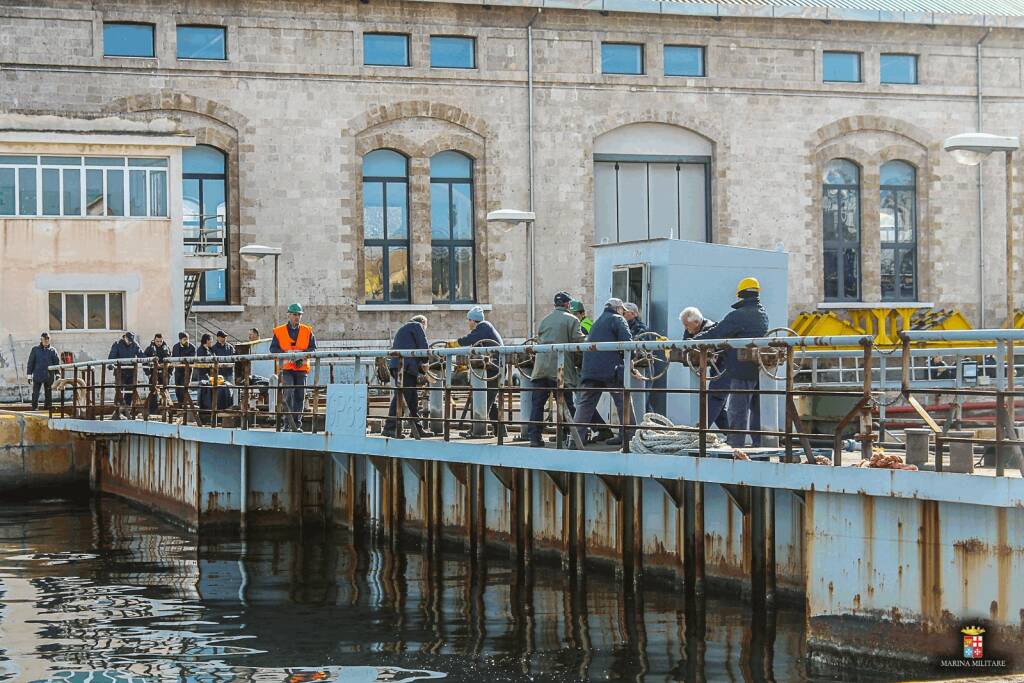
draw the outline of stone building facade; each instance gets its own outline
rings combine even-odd
[[[524,228],[485,222],[487,212],[500,208],[536,209],[536,311],[546,311],[551,293],[564,289],[589,302],[606,294],[593,291],[593,245],[605,196],[596,163],[705,163],[689,147],[707,149],[706,217],[711,241],[790,252],[790,313],[814,309],[825,300],[822,182],[830,160],[849,159],[859,171],[858,196],[859,253],[858,300],[882,301],[885,206],[882,165],[896,159],[912,166],[916,301],[961,309],[976,324],[996,325],[1005,313],[1004,180],[1002,164],[991,160],[982,166],[984,221],[979,234],[977,171],[958,164],[941,149],[945,137],[978,127],[977,43],[985,37],[981,63],[984,130],[1018,136],[1024,126],[1024,19],[937,14],[928,21],[895,13],[885,21],[829,20],[823,9],[795,11],[783,18],[739,5],[722,17],[656,13],[642,1],[621,12],[417,1],[238,2],[234,0],[44,0],[30,4],[0,1],[0,108],[7,113],[176,120],[182,131],[224,154],[226,199],[219,211],[228,234],[223,301],[195,303],[199,316],[241,338],[252,324],[266,331],[280,316],[274,309],[273,270],[269,263],[247,264],[237,256],[238,247],[255,243],[281,247],[281,302],[301,301],[322,339],[349,340],[383,339],[416,311],[432,316],[431,336],[446,337],[464,329],[464,311],[473,303],[483,304],[510,338],[526,335]],[[469,300],[437,302],[432,269],[432,158],[449,150],[471,160],[471,224],[475,290]],[[408,259],[397,258],[391,268],[411,274],[402,303],[368,301],[364,156],[379,148],[396,151],[406,159],[406,219],[398,208],[384,206],[379,215],[407,224]],[[105,24],[138,23],[152,26],[153,57],[105,57]],[[224,26],[225,59],[179,59],[177,26]],[[473,37],[473,68],[431,68],[431,36]],[[367,34],[406,34],[409,66],[367,66]],[[601,54],[605,43],[640,45],[641,75],[604,74]],[[665,46],[701,47],[705,76],[664,76]],[[911,53],[916,57],[916,84],[881,83],[880,55]],[[830,52],[858,53],[858,82],[824,82],[823,59]],[[528,25],[532,25],[533,143],[531,192]],[[679,150],[646,149],[661,134],[680,143]],[[614,132],[617,153],[603,156],[601,141]],[[640,125],[635,155],[628,148],[632,126]]]

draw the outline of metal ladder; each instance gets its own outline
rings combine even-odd
[[[200,275],[202,273],[193,271],[186,271],[184,274],[184,303],[185,309],[184,313],[186,320],[191,312],[191,307],[198,289]]]
[[[324,454],[316,454],[306,453],[301,456],[300,526],[300,534],[304,526],[308,511],[313,511],[312,517],[318,517],[321,530],[325,532],[327,528],[327,511],[328,501],[326,500],[328,468],[328,456]],[[319,467],[312,463],[313,460],[319,460]],[[310,469],[315,470],[310,477]]]

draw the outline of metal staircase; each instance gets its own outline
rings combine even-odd
[[[198,289],[199,282],[202,272],[190,271],[185,271],[184,276],[184,305],[185,309],[184,314],[186,320],[190,314],[192,305]]]

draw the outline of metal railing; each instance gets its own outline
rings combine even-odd
[[[184,241],[184,251],[186,255],[208,256],[223,255],[227,232],[227,227],[223,217],[214,214],[212,215],[187,216],[183,227]]]
[[[1004,460],[1022,445],[1014,430],[1016,393],[998,355],[992,360],[992,347],[935,350],[912,348],[921,338],[905,332],[902,349],[880,352],[869,336],[813,337],[774,337],[724,340],[619,342],[546,345],[531,344],[414,350],[352,349],[299,353],[156,360],[91,361],[55,366],[61,391],[52,415],[85,419],[144,419],[216,427],[287,430],[290,424],[317,434],[325,429],[327,386],[336,383],[368,384],[367,431],[401,434],[409,424],[414,438],[440,438],[446,441],[487,436],[489,426],[498,446],[512,441],[511,428],[526,432],[533,424],[554,435],[555,447],[585,448],[587,431],[610,427],[602,422],[575,423],[567,408],[567,395],[594,388],[565,386],[565,369],[584,354],[603,351],[621,353],[621,373],[602,390],[616,394],[624,407],[613,426],[622,439],[621,452],[628,453],[638,414],[644,411],[648,398],[686,396],[697,403],[693,424],[643,424],[644,433],[691,436],[694,443],[685,450],[699,456],[722,455],[712,433],[779,443],[773,450],[782,462],[798,462],[798,450],[807,462],[821,462],[822,443],[830,448],[831,464],[842,465],[844,443],[852,439],[866,461],[886,434],[886,409],[904,408],[903,426],[924,425],[933,432],[936,470],[944,470],[944,447],[960,443],[996,447],[996,474],[1005,474]],[[936,419],[916,397],[992,397],[997,432],[992,439],[949,433],[954,422]],[[779,409],[776,424],[715,427],[709,421],[708,398],[752,394],[763,404],[774,400]],[[966,386],[960,381],[917,379],[915,373],[934,371],[919,362],[929,354],[965,358],[988,355],[997,379],[991,386]],[[715,358],[727,348],[758,366],[762,380],[756,388],[723,387]],[[830,399],[844,407],[826,427],[813,432],[805,428],[796,402]],[[556,354],[558,371],[553,387],[534,385],[530,377],[533,361],[542,353]],[[306,362],[310,383],[301,390],[302,402],[288,402],[298,394],[281,367],[288,360]],[[981,338],[956,341],[996,341],[998,353],[1017,331],[981,331]],[[550,392],[541,415],[532,415],[525,405],[535,391]],[[274,362],[274,372],[262,377],[253,373],[254,364]],[[405,371],[409,360],[423,373]],[[846,362],[852,375],[844,376],[840,364]]]

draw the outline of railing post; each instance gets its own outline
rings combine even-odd
[[[484,373],[483,378],[474,370],[474,359],[471,353],[469,360],[469,375],[472,392],[472,408],[471,412],[472,418],[471,425],[469,430],[473,437],[481,437],[486,436],[488,407],[487,392],[487,379],[488,368],[484,359],[480,359],[483,363],[482,369]]]
[[[996,469],[996,476],[1001,477],[1005,475],[1004,464],[1004,448],[1003,444],[1005,424],[1005,393],[1001,391],[996,391],[996,412],[995,419],[996,441],[995,455]],[[1011,401],[1015,398],[1011,394]]]
[[[444,404],[443,409],[444,413],[443,424],[443,436],[445,442],[450,441],[450,428],[452,417],[452,392],[451,388],[452,384],[454,356],[446,356],[444,367]]]
[[[320,372],[321,362],[320,358],[315,358],[313,366],[313,388],[310,407],[311,415],[311,425],[310,427],[311,433],[317,433],[317,421],[318,409],[320,398]],[[300,413],[298,417],[298,421],[300,428],[302,423],[302,407],[300,404]],[[306,363],[308,367],[308,359],[307,358]]]
[[[632,417],[633,412],[632,407],[632,393],[630,388],[632,381],[632,351],[628,350],[623,353],[624,362],[623,371],[622,405],[623,409],[620,418],[621,437],[622,441],[621,452],[625,453],[629,453],[629,425],[633,422]]]
[[[861,447],[863,459],[869,460],[872,454],[873,438],[873,431],[871,401],[872,379],[872,343],[864,343],[864,376],[863,381],[864,403],[862,410],[861,426],[859,431],[866,432],[862,434],[862,443]],[[841,455],[837,459],[841,460]]]
[[[699,352],[699,386],[698,390],[699,408],[698,431],[699,449],[698,451],[699,457],[706,457],[707,453],[707,441],[708,415],[707,395],[708,383],[707,378],[708,356],[708,348],[702,345]],[[703,542],[703,529],[701,529],[701,535],[698,541]]]
[[[791,344],[786,346],[786,362],[785,397],[784,403],[785,413],[784,421],[785,443],[785,462],[790,463],[795,462],[793,450],[793,431],[795,399],[793,394],[794,390],[794,348]]]
[[[210,378],[211,396],[211,406],[210,427],[218,427],[218,415],[220,388],[219,379],[219,364],[218,357],[214,356],[212,375]]]

